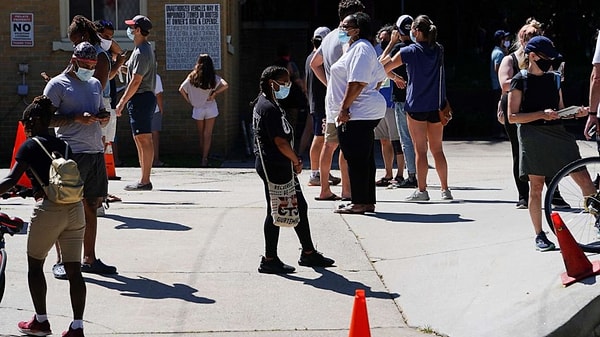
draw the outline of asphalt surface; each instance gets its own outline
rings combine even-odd
[[[138,178],[138,168],[116,168],[123,180],[110,182],[109,190],[124,200],[113,204],[99,220],[97,254],[105,263],[118,266],[119,275],[84,275],[87,282],[87,304],[85,314],[86,336],[112,336],[319,337],[348,336],[355,290],[365,289],[371,337],[410,337],[436,334],[455,337],[506,336],[590,336],[600,321],[600,303],[595,276],[563,288],[559,275],[566,270],[560,251],[540,253],[534,249],[534,234],[527,210],[515,209],[516,193],[512,179],[509,142],[444,142],[449,168],[449,181],[455,200],[441,201],[436,171],[430,170],[428,180],[431,202],[414,203],[402,201],[412,190],[378,188],[376,213],[365,215],[340,215],[332,213],[340,202],[314,200],[320,188],[307,186],[308,170],[299,175],[309,206],[312,235],[319,251],[336,260],[335,267],[325,269],[298,267],[299,243],[292,229],[282,229],[279,244],[280,259],[296,267],[296,273],[285,276],[258,274],[257,269],[264,248],[262,226],[266,208],[260,179],[248,163],[225,162],[224,168],[156,168],[152,173],[153,192],[125,192],[122,187]],[[26,282],[26,234],[6,238],[8,257],[6,293],[0,304],[0,336],[20,336],[16,322],[29,319],[34,314]],[[55,280],[50,272],[56,253],[50,252],[45,267],[48,290],[48,313],[54,334],[59,336],[71,320],[67,281]],[[0,201],[0,211],[29,220],[33,200],[14,198]],[[595,155],[595,143],[579,142],[583,156]],[[339,194],[340,186],[332,189]]]

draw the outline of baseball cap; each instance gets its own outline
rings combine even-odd
[[[402,15],[397,19],[396,24],[401,35],[409,36],[411,28],[413,22],[413,18],[409,15]]]
[[[494,34],[494,39],[498,39],[503,38],[510,36],[510,33],[503,30],[497,30]]]
[[[329,34],[331,30],[327,27],[318,27],[314,32],[313,37],[319,37],[323,38],[328,34]]]
[[[537,54],[541,54],[546,57],[552,60],[558,58],[563,57],[558,52],[555,47],[553,42],[548,38],[544,36],[535,36],[529,40],[525,48],[525,53],[535,52]]]
[[[141,15],[136,15],[133,19],[129,20],[125,20],[125,24],[129,26],[136,26],[140,28],[140,29],[144,31],[148,31],[152,28],[152,24],[150,20],[145,16]]]
[[[81,59],[79,60],[90,62],[96,62],[97,60],[97,53],[96,49],[93,45],[88,42],[82,42],[80,43],[74,47],[72,58]]]

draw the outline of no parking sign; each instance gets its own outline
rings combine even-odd
[[[10,25],[11,35],[11,47],[34,47],[34,32],[33,13],[11,13]]]

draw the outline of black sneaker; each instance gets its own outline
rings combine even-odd
[[[559,195],[555,195],[553,198],[551,203],[553,208],[560,209],[569,209],[572,207]]]
[[[100,259],[96,259],[90,264],[81,263],[81,272],[97,274],[117,274],[117,269],[116,267],[107,265],[103,263]]]
[[[406,179],[405,179],[397,184],[397,188],[416,188],[417,186],[417,180],[414,178],[411,179],[410,177]]]
[[[520,199],[516,205],[515,205],[517,209],[527,209],[528,207],[528,202],[524,199]]]
[[[149,191],[153,189],[153,186],[151,182],[144,184],[138,182],[138,183],[127,185],[124,188],[124,190],[129,191]]]
[[[542,252],[547,251],[553,250],[556,248],[554,244],[547,238],[546,234],[542,231],[537,235],[535,239],[536,247],[537,250]]]
[[[291,266],[285,264],[277,257],[271,260],[267,260],[263,255],[258,270],[259,273],[276,274],[284,274],[293,273],[295,270],[295,268]]]
[[[300,266],[315,267],[327,267],[332,266],[335,262],[334,260],[323,256],[323,254],[313,249],[313,253],[307,254],[304,252],[301,253],[300,258],[298,262]]]

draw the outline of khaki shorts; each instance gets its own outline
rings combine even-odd
[[[338,137],[337,130],[335,123],[327,123],[326,126],[325,134],[325,138],[324,139],[326,143],[339,143]]]
[[[46,199],[37,202],[34,208],[29,228],[29,232],[27,244],[27,255],[38,260],[44,260],[56,241],[60,244],[63,262],[80,262],[82,254],[82,246],[85,228],[85,219],[84,210],[82,202],[64,205],[54,203]]]
[[[392,108],[386,108],[386,112],[384,118],[380,120],[374,131],[375,139],[388,139],[394,141],[400,139],[397,125],[395,115],[395,110]]]

